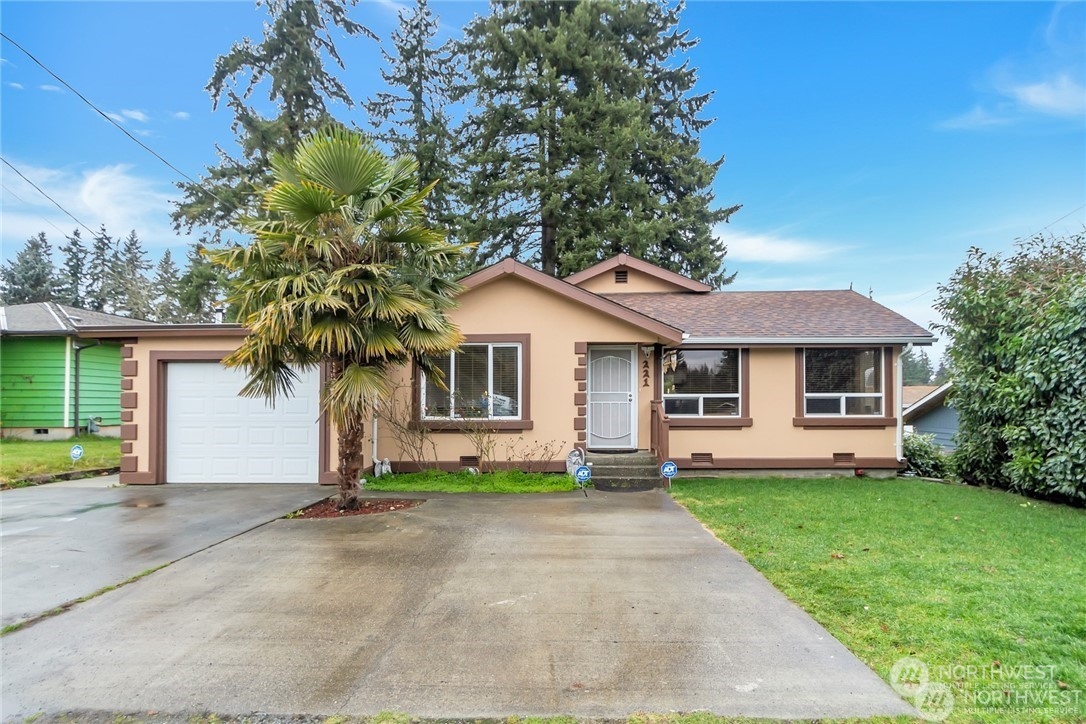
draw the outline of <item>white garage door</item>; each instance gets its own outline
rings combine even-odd
[[[166,482],[212,483],[316,483],[318,478],[319,371],[313,370],[302,374],[294,389],[294,397],[277,400],[273,409],[263,399],[240,398],[237,394],[246,381],[245,372],[215,363],[174,362],[167,366]]]

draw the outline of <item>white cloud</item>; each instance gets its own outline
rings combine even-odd
[[[6,84],[8,85],[8,86],[14,89],[21,90],[25,87],[21,84],[16,82],[10,82]]]
[[[141,110],[123,109],[120,114],[126,118],[128,118],[140,122],[147,122],[150,120],[148,115]]]
[[[40,90],[50,92],[63,92],[63,89],[58,86],[47,84],[38,86]]]
[[[1080,116],[1086,113],[1086,88],[1067,73],[1062,73],[1056,77],[1037,82],[1018,85],[1003,89],[1005,93],[1015,99],[1021,107],[1039,113],[1058,116]]]
[[[179,120],[188,120],[190,117],[189,112],[179,111],[172,114],[172,118]]]
[[[726,260],[733,261],[783,263],[808,262],[822,260],[839,251],[843,248],[802,239],[783,237],[770,233],[750,233],[735,231],[718,224],[716,235],[728,248]]]
[[[152,131],[145,129],[138,129],[134,131],[135,135],[143,137],[150,137],[154,135]]]
[[[114,121],[123,124],[126,119],[121,115],[116,113],[110,112],[106,112],[105,115]]]
[[[35,167],[12,159],[14,165],[82,223],[95,230],[103,223],[113,237],[122,237],[135,228],[147,249],[160,249],[185,243],[172,230],[169,218],[171,196],[169,184],[134,174],[130,165],[113,165],[84,169]],[[13,257],[29,237],[44,230],[56,248],[63,242],[56,227],[70,233],[78,224],[4,166],[0,171],[0,180],[12,193],[3,192],[4,221],[2,235],[4,257]]]
[[[978,105],[968,112],[945,120],[938,124],[939,128],[955,130],[970,130],[1005,125],[1011,122],[1010,118],[990,112]]]

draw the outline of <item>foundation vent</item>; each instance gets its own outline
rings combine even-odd
[[[459,460],[459,464],[461,468],[467,467],[480,468],[480,458],[476,455],[469,455],[467,456],[460,456]]]
[[[616,284],[624,284],[628,283],[628,270],[623,269],[614,271],[614,280]]]
[[[855,464],[855,453],[833,453],[833,460],[834,464]]]
[[[711,466],[714,462],[713,453],[704,452],[702,453],[691,453],[691,462],[693,465],[706,466]]]

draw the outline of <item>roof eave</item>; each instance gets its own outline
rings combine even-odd
[[[80,338],[102,339],[119,338],[153,338],[187,336],[226,337],[245,337],[249,332],[248,328],[238,324],[150,324],[146,325],[98,326],[81,327],[76,331]]]
[[[643,273],[691,292],[709,292],[713,289],[710,285],[702,283],[627,254],[622,253],[615,256],[565,278],[566,282],[576,286],[588,280],[601,275],[617,267],[624,266]]]
[[[910,344],[930,347],[937,340],[933,336],[923,337],[899,336],[798,337],[745,337],[741,336],[719,337],[697,337],[690,335],[683,340],[683,344],[689,345],[698,344],[714,344],[760,346],[812,346],[868,344],[889,345],[903,345]]]

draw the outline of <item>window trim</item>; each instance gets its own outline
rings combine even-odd
[[[884,428],[897,425],[897,418],[886,413],[894,408],[895,401],[894,394],[896,377],[894,375],[895,347],[872,345],[868,346],[852,345],[809,345],[795,348],[795,370],[796,404],[793,425],[807,429],[824,428],[858,429],[865,428]],[[860,350],[875,349],[880,350],[882,361],[882,376],[881,395],[883,403],[882,415],[810,414],[806,413],[805,362],[805,353],[807,349],[841,349]],[[848,396],[873,397],[874,393],[841,393],[829,396],[844,398]]]
[[[467,334],[462,344],[468,345],[473,344],[503,345],[520,344],[520,419],[504,418],[428,418],[423,416],[423,400],[425,384],[424,373],[416,363],[413,368],[413,385],[414,424],[434,432],[462,432],[465,428],[482,427],[499,431],[521,431],[534,429],[534,423],[531,417],[531,355],[530,334]]]
[[[668,396],[663,393],[664,372],[663,367],[663,359],[669,350],[735,350],[739,355],[739,390],[738,394],[739,414],[735,416],[683,416],[667,415],[669,428],[704,429],[732,429],[750,427],[754,424],[749,411],[750,389],[750,348],[716,345],[696,344],[677,347],[663,348],[658,355],[657,371],[659,375],[660,399],[665,402]],[[690,397],[688,394],[681,397]]]

